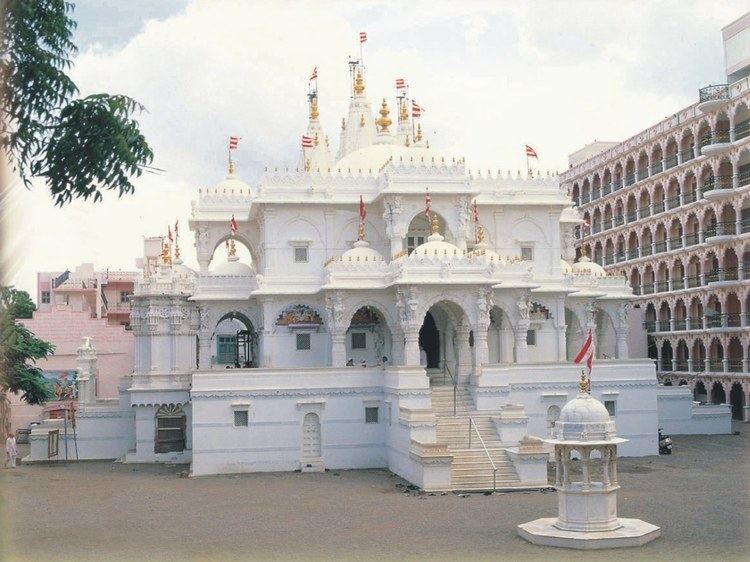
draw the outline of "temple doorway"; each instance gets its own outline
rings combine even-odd
[[[244,314],[237,312],[230,312],[221,317],[216,327],[213,338],[214,344],[213,364],[221,367],[250,368],[258,366],[258,337],[251,322]]]
[[[428,312],[419,333],[419,342],[421,362],[428,369],[438,369],[441,367],[440,360],[441,356],[440,335],[435,322],[434,318],[430,312]]]
[[[470,332],[467,319],[461,307],[451,301],[442,301],[432,306],[425,315],[419,334],[420,363],[425,369],[432,385],[452,385],[467,382],[472,372],[472,356],[470,342]]]

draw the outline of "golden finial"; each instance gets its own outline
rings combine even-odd
[[[180,251],[179,246],[176,242],[175,244],[175,261],[180,260]]]
[[[581,371],[581,376],[579,382],[579,388],[581,393],[590,393],[590,380],[588,380],[583,369]]]
[[[402,99],[400,103],[399,114],[399,122],[409,121],[408,120],[408,112],[407,108],[406,99]]]
[[[171,265],[172,261],[170,253],[170,248],[168,243],[164,243],[163,245],[162,252],[162,256],[161,254],[163,264],[167,265]]]
[[[236,257],[236,250],[234,238],[229,241],[228,253],[228,257]]]
[[[355,79],[354,90],[355,95],[362,95],[365,90],[364,80],[361,71],[358,71]]]
[[[365,123],[364,114],[360,114],[360,127],[364,127],[365,125]]]
[[[319,116],[317,97],[312,97],[310,101],[310,120],[317,120]]]
[[[386,98],[383,99],[379,112],[381,116],[380,118],[376,120],[376,123],[380,129],[380,132],[389,133],[388,128],[392,123],[392,121],[389,117],[389,110],[387,105]]]
[[[359,224],[358,231],[358,240],[364,240],[365,234],[365,227],[364,222],[360,222]]]
[[[422,137],[421,124],[418,124],[417,131],[415,139],[415,143],[418,142],[422,141]]]
[[[480,225],[477,226],[476,237],[476,243],[483,243],[485,239],[485,235],[483,227]]]
[[[231,175],[235,174],[236,168],[235,169],[235,164],[234,162],[230,160],[229,163],[228,171]]]
[[[431,224],[431,233],[434,234],[439,234],[439,223],[436,212],[432,217]]]
[[[310,162],[310,159],[306,159],[304,165],[304,171],[309,173],[311,164]]]
[[[316,132],[315,134],[314,141],[315,146],[318,146],[319,142],[319,133]]]

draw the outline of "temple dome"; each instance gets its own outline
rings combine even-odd
[[[437,156],[429,148],[416,146],[409,147],[399,144],[374,144],[356,150],[346,155],[335,163],[332,168],[340,169],[342,173],[349,172],[376,173],[391,159],[397,163],[402,159],[405,164],[412,161],[416,163],[423,162],[431,162],[433,157],[438,160]]]
[[[235,190],[235,192],[239,192],[240,190],[250,192],[251,189],[249,185],[237,178],[234,164],[233,161],[230,165],[229,172],[224,180],[223,180],[216,185],[216,190],[220,192],[224,190],[230,191],[231,190]]]
[[[228,261],[215,268],[211,273],[211,275],[224,276],[239,276],[250,277],[255,276],[255,272],[252,267],[239,261],[235,255],[235,259],[229,258]]]
[[[475,245],[470,255],[472,259],[485,263],[489,263],[493,262],[499,265],[504,263],[503,259],[493,250],[490,247],[490,245],[483,241],[476,244]]]
[[[554,426],[554,435],[556,440],[560,441],[583,442],[619,442],[623,441],[617,438],[615,424],[611,419],[606,407],[598,400],[592,397],[588,389],[588,382],[582,373],[580,384],[580,391],[577,396],[566,404],[562,409],[559,417]]]
[[[559,418],[556,423],[574,423],[578,424],[599,423],[606,423],[610,421],[610,417],[608,412],[603,404],[586,392],[581,392],[574,399],[570,401],[562,408]]]
[[[602,266],[592,261],[587,255],[582,255],[577,262],[572,265],[572,272],[577,275],[589,275],[593,277],[606,277],[606,272]]]
[[[383,256],[377,251],[369,246],[368,242],[362,239],[355,241],[352,248],[348,250],[342,255],[341,260],[347,262],[377,262],[384,261]]]
[[[194,278],[197,274],[193,269],[185,265],[184,264],[181,259],[174,259],[172,268],[174,273],[177,277],[188,278]]]

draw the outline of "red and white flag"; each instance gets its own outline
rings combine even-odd
[[[230,220],[230,231],[232,236],[234,236],[238,229],[237,221],[236,220],[234,214],[233,214]]]
[[[475,223],[479,223],[479,216],[477,204],[476,199],[473,203],[472,207],[473,219]]]
[[[525,145],[526,155],[527,157],[531,157],[537,159],[538,159],[538,156],[536,152],[531,146],[527,145]]]
[[[310,82],[314,80],[317,80],[318,76],[318,74],[317,67],[314,67],[314,68],[309,79],[309,83]]]
[[[425,199],[425,215],[429,222],[430,217],[431,205],[431,196],[430,196],[428,188],[427,189]]]
[[[237,149],[239,143],[240,137],[234,136],[230,136],[229,139],[229,148],[230,150]]]
[[[421,117],[421,114],[426,111],[426,109],[420,106],[416,101],[412,100],[412,117],[417,118]]]
[[[406,83],[405,79],[401,78],[397,78],[396,81],[396,89],[402,89],[406,88]]]
[[[179,235],[179,221],[178,219],[175,223],[174,228],[174,232],[176,239]]]
[[[359,42],[362,43],[366,42],[367,40],[367,33],[365,32],[359,32]]]
[[[171,228],[168,224],[168,238],[169,242],[174,242],[174,240]]]
[[[365,204],[364,204],[362,196],[360,194],[359,209],[359,217],[361,222],[364,222],[367,214],[366,211]]]
[[[302,136],[302,140],[301,144],[303,148],[313,148],[315,140],[314,137]]]
[[[585,364],[588,378],[590,379],[595,351],[592,332],[589,329],[588,335],[581,348],[575,358],[573,363],[580,364]]]

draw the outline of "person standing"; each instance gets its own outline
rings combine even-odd
[[[16,440],[13,434],[9,433],[5,443],[6,451],[6,461],[5,465],[7,468],[9,464],[11,468],[16,468],[17,447]]]

